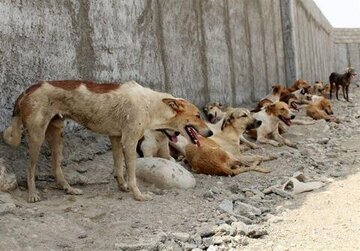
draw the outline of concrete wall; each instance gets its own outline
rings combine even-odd
[[[42,79],[88,79],[98,81],[116,81],[120,82],[133,79],[146,86],[186,98],[201,106],[210,101],[218,101],[233,105],[255,101],[264,96],[274,83],[290,84],[297,78],[307,79],[311,82],[320,79],[326,80],[335,67],[335,47],[331,33],[332,28],[312,0],[242,0],[80,0],[46,1],[0,0],[0,89],[0,130],[4,129],[10,118],[14,100],[26,87]],[[358,45],[336,46],[340,59],[336,61],[339,66],[349,58],[354,62]],[[344,57],[343,51],[355,51]]]
[[[238,104],[253,101],[265,95],[272,84],[285,82],[282,29],[280,10],[280,2],[276,0],[260,1],[215,0],[211,1],[191,0],[95,0],[66,0],[62,1],[50,0],[19,1],[1,0],[0,5],[1,14],[0,19],[0,87],[2,91],[0,98],[0,131],[9,119],[14,101],[21,91],[31,84],[41,79],[89,79],[99,81],[123,81],[134,79],[145,85],[155,89],[169,92],[177,96],[188,98],[198,105],[202,105],[209,101],[219,101],[230,104]]]
[[[327,81],[330,73],[334,71],[335,63],[334,57],[335,51],[335,46],[333,42],[332,32],[333,28],[328,21],[322,14],[320,10],[312,0],[297,0],[292,2],[292,8],[294,23],[295,50],[296,64],[296,79],[302,78],[307,80],[311,83],[313,83],[317,80]]]
[[[355,68],[358,73],[360,72],[360,29],[342,29],[338,28],[333,31],[335,46],[336,46],[335,57],[335,61],[336,71],[343,72],[345,68],[351,66]],[[355,79],[357,80],[360,78],[358,77]]]

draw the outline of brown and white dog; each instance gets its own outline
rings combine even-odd
[[[261,125],[261,121],[255,120],[247,109],[235,109],[228,113],[224,119],[220,132],[209,138],[199,137],[200,146],[199,147],[189,144],[185,147],[187,161],[195,172],[200,173],[214,175],[236,175],[243,172],[252,171],[267,173],[268,171],[258,166],[257,166],[261,161],[274,159],[274,157],[253,155],[245,156],[241,154],[239,143],[239,137],[247,130],[259,127]]]
[[[99,84],[87,81],[42,81],[30,87],[17,98],[15,105],[11,125],[4,132],[4,138],[7,143],[13,146],[19,145],[21,138],[21,126],[25,128],[27,132],[30,160],[27,176],[29,202],[35,202],[41,200],[35,188],[35,170],[42,143],[46,138],[52,151],[52,166],[57,184],[69,194],[81,194],[82,190],[72,188],[65,179],[60,165],[62,156],[62,133],[64,125],[64,119],[71,119],[92,131],[109,136],[111,141],[114,160],[115,175],[120,189],[126,191],[130,189],[136,200],[144,200],[151,199],[151,197],[141,193],[137,186],[135,173],[136,161],[136,148],[138,140],[142,137],[145,129],[168,129],[179,132],[193,143],[197,143],[198,132],[205,137],[213,135],[211,131],[200,117],[199,111],[194,105],[183,99],[177,99],[169,94],[158,92],[145,88],[133,81],[122,84],[111,83],[107,84]],[[122,162],[124,156],[127,171],[128,185],[124,178]]]
[[[287,91],[291,93],[292,92],[293,92],[302,88],[306,88],[310,87],[309,85],[305,80],[299,79],[300,80],[296,80],[291,87],[287,88]]]
[[[316,96],[317,98],[307,106],[306,111],[307,116],[311,117],[315,120],[326,119],[324,120],[334,122],[338,123],[340,122],[333,114],[331,102],[329,99],[320,96]]]
[[[274,146],[279,146],[280,144],[284,144],[291,147],[296,147],[296,145],[283,137],[279,133],[279,125],[280,121],[284,122],[287,126],[291,126],[291,121],[296,117],[290,110],[287,104],[281,101],[278,101],[265,107],[259,112],[253,114],[254,118],[263,122],[257,130],[252,130],[248,133],[254,137],[256,134],[257,142],[262,143],[266,143],[270,144]],[[272,137],[273,139],[268,138]]]
[[[282,94],[286,89],[285,87],[279,84],[277,84],[272,86],[272,92],[263,98],[259,101],[256,108],[250,111],[253,112],[258,112],[264,107],[275,102],[279,101]]]
[[[340,74],[335,72],[332,72],[329,77],[330,89],[330,99],[332,99],[332,91],[335,85],[336,91],[336,96],[337,100],[339,100],[338,95],[339,86],[342,86],[342,90],[344,99],[349,102],[349,98],[348,94],[350,83],[352,78],[358,74],[354,71],[356,70],[351,67],[350,67],[346,69],[344,74]]]

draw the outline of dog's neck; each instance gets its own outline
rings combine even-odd
[[[240,136],[244,133],[245,130],[241,130],[238,128],[234,128],[233,126],[229,125],[225,127],[218,133],[222,135],[222,137],[226,138],[230,141],[233,141],[238,143],[239,141]]]

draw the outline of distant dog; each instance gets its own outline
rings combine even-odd
[[[35,170],[42,143],[46,138],[52,151],[52,166],[56,180],[60,188],[71,194],[81,194],[82,190],[72,188],[65,179],[60,165],[62,156],[62,135],[64,124],[64,119],[71,119],[84,126],[92,131],[109,136],[112,146],[116,179],[121,190],[127,191],[128,187],[124,178],[122,162],[124,156],[126,165],[129,189],[137,200],[146,200],[152,198],[140,192],[136,183],[136,148],[138,140],[142,137],[145,129],[168,129],[179,132],[194,144],[198,143],[198,133],[206,137],[213,134],[200,117],[200,112],[194,105],[183,99],[177,99],[169,94],[157,92],[142,86],[133,81],[122,84],[99,84],[87,81],[71,81],[42,81],[30,87],[18,97],[15,104],[11,125],[4,132],[4,138],[7,143],[13,146],[19,145],[21,140],[21,126],[27,130],[30,161],[27,176],[29,202],[35,202],[40,200],[35,187]]]
[[[262,143],[266,143],[270,144],[274,146],[279,146],[280,144],[284,144],[291,147],[296,147],[296,144],[293,143],[279,134],[279,125],[280,121],[284,122],[287,126],[291,126],[291,121],[296,117],[290,110],[287,104],[281,101],[278,101],[265,107],[261,111],[254,114],[253,115],[255,119],[262,121],[261,126],[256,130],[252,130],[248,133],[257,139],[257,142]],[[272,137],[273,139],[268,138]]]
[[[330,100],[320,96],[317,96],[317,98],[307,106],[306,111],[307,116],[311,117],[315,120],[324,119],[328,121],[339,123],[339,120],[334,116],[333,115],[332,106]]]
[[[195,172],[200,173],[214,175],[236,175],[243,172],[252,171],[256,171],[265,173],[270,172],[257,166],[261,161],[274,159],[273,157],[267,156],[245,156],[241,154],[239,146],[239,137],[247,130],[259,127],[262,121],[258,121],[251,116],[250,112],[244,109],[234,109],[232,112],[228,113],[224,119],[222,126],[221,131],[210,138],[199,137],[200,146],[197,147],[190,144],[186,146],[186,159]]]
[[[352,78],[357,75],[354,68],[350,67],[346,69],[344,74],[340,74],[335,72],[332,72],[329,77],[330,89],[330,99],[332,99],[332,91],[335,85],[336,91],[336,97],[339,101],[338,94],[339,86],[342,86],[342,90],[344,99],[350,103],[349,99],[348,92],[350,84]]]
[[[310,87],[309,85],[305,80],[299,79],[300,80],[296,80],[291,87],[287,88],[287,91],[291,93],[292,92],[293,92],[302,88],[306,88]]]

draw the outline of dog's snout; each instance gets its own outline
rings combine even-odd
[[[175,134],[177,136],[181,135],[180,134],[180,132],[176,131]]]
[[[210,130],[208,130],[206,134],[206,137],[211,137],[213,134],[214,133]]]
[[[291,119],[294,119],[296,116],[295,115],[291,115]]]
[[[332,110],[331,112],[330,110],[329,115],[333,115],[334,114]]]
[[[256,126],[259,126],[257,127],[261,126],[262,122],[261,120],[256,120],[255,124],[256,122]]]

